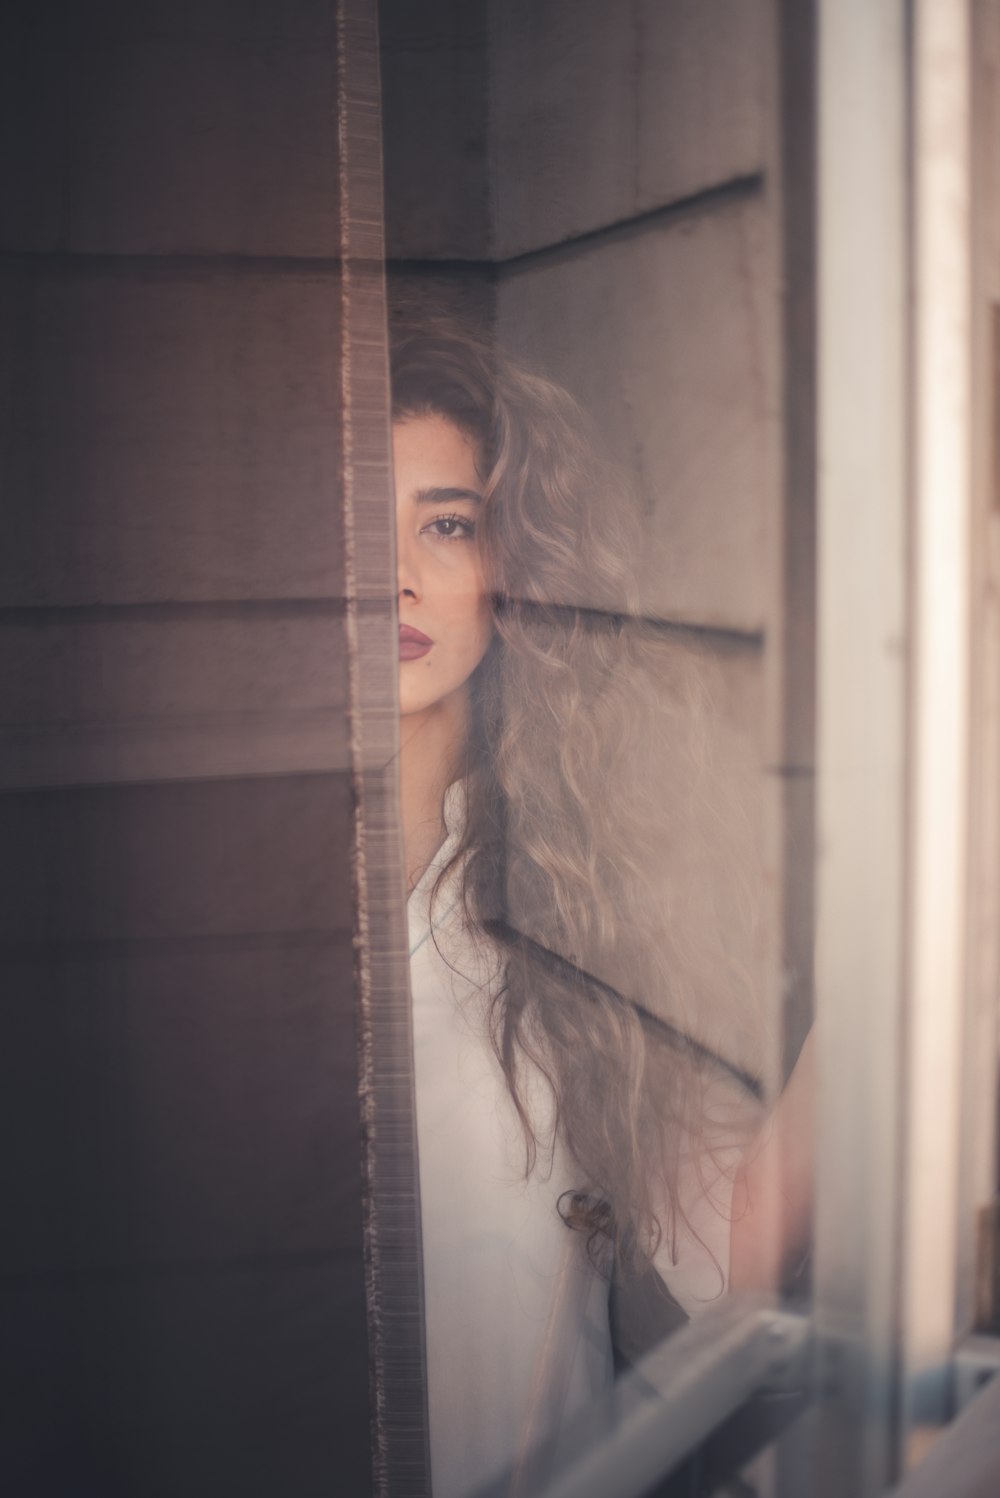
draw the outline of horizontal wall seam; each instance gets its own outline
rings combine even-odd
[[[536,607],[539,616],[554,614],[556,622],[568,628],[577,619],[589,629],[609,628],[637,624],[665,637],[700,641],[709,644],[734,647],[757,652],[763,648],[765,636],[762,629],[748,629],[711,623],[680,621],[652,614],[618,616],[598,610],[568,606],[540,606]]]
[[[334,596],[322,598],[96,604],[0,606],[0,628],[41,628],[61,625],[152,622],[169,623],[204,619],[237,620],[255,616],[275,619],[298,618],[343,618],[346,600]],[[570,628],[579,622],[588,628],[618,628],[634,623],[665,634],[695,637],[756,649],[765,643],[762,629],[687,620],[677,620],[661,615],[617,613],[573,604],[546,604],[525,600],[511,600],[503,605],[524,610],[533,620]],[[358,599],[359,612],[381,617],[392,601],[385,598]]]
[[[46,1270],[0,1270],[0,1292],[9,1287],[58,1287],[73,1288],[83,1285],[108,1285],[177,1279],[228,1277],[235,1274],[267,1274],[301,1268],[332,1266],[353,1262],[354,1244],[300,1250],[224,1257],[191,1259],[183,1258]]]
[[[56,274],[98,278],[125,277],[154,280],[202,280],[217,277],[267,275],[326,279],[340,276],[344,264],[340,256],[243,255],[236,253],[134,252],[92,251],[70,252],[62,250],[24,251],[0,250],[0,269],[27,271],[39,276]],[[384,263],[389,269],[414,274],[440,274],[477,271],[489,277],[515,273],[542,264],[552,264],[646,232],[759,195],[764,188],[764,172],[755,172],[716,185],[648,210],[544,246],[503,257],[387,257]],[[351,257],[352,266],[381,272],[383,262],[363,257]]]
[[[152,622],[178,622],[186,620],[236,620],[257,616],[280,620],[317,617],[335,619],[344,617],[345,599],[332,595],[328,597],[186,601],[160,601],[113,604],[103,603],[88,604],[0,606],[0,628],[36,628],[57,625]],[[388,601],[379,600],[377,606],[381,611],[388,606]]]
[[[623,632],[633,625],[665,635],[692,637],[735,645],[756,650],[764,644],[763,630],[694,620],[679,620],[652,613],[632,613],[593,607],[582,604],[554,602],[494,595],[493,605],[498,617],[516,615],[522,623],[569,629],[580,627],[589,632]]]
[[[764,191],[764,172],[756,172],[724,182],[649,210],[582,233],[556,243],[502,258],[494,263],[505,276],[544,265],[554,265],[582,254],[650,232],[669,227],[701,214],[718,210],[760,195]]]
[[[226,955],[276,951],[336,951],[344,942],[353,940],[353,927],[333,925],[327,928],[308,928],[268,931],[253,930],[193,935],[130,937],[59,938],[0,940],[0,962],[31,966],[48,966],[62,962],[114,958],[129,960],[139,957]],[[15,996],[0,991],[0,1007]],[[55,1002],[77,1002],[59,998]]]
[[[93,793],[124,793],[142,788],[151,788],[234,785],[261,782],[341,779],[349,773],[346,764],[303,768],[289,768],[280,764],[255,770],[240,768],[229,773],[208,774],[194,769],[184,773],[134,776],[126,778],[76,776],[25,778],[19,781],[0,782],[0,801],[5,803],[10,798],[26,798],[49,794],[87,795]],[[365,767],[368,772],[377,776],[385,770],[385,764],[376,763]],[[54,730],[50,737],[55,738],[61,733],[66,737],[65,730]]]
[[[340,256],[294,256],[227,253],[74,251],[56,250],[28,251],[0,250],[0,271],[26,272],[38,278],[54,276],[107,279],[198,281],[215,278],[250,276],[269,276],[325,280],[339,279],[344,265]],[[381,274],[382,262],[359,257],[352,259],[352,265]]]

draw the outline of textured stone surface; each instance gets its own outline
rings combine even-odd
[[[252,5],[243,0],[124,0],[89,0],[85,8],[66,0],[18,0],[26,30],[51,45],[83,45],[89,40],[113,43],[152,39],[181,39],[220,47],[267,44],[318,45],[333,42],[336,32],[336,9],[330,0],[255,0]]]
[[[495,0],[490,9],[493,44],[491,85],[496,179],[496,249],[500,258],[543,246],[627,216],[635,207],[637,160],[635,89],[637,77],[633,5],[599,0],[537,4],[530,0]]]
[[[207,9],[103,5],[33,19],[6,50],[2,70],[9,130],[2,160],[5,185],[0,223],[0,248],[116,254],[212,254],[330,256],[338,253],[336,61],[332,6],[262,7],[212,6]]]
[[[663,903],[670,929],[664,934],[674,958],[678,997],[649,996],[649,1004],[724,1059],[760,1077],[770,1074],[769,1046],[777,1041],[776,1015],[767,1011],[765,927],[769,918],[765,788],[760,758],[765,712],[762,651],[758,648],[682,639],[664,642],[660,692],[668,724],[648,783],[649,823],[662,829],[661,843],[649,860],[649,885]]]
[[[496,183],[496,247],[501,258],[540,248],[656,208],[763,168],[765,155],[766,96],[772,0],[564,0],[492,0],[491,19],[493,40],[492,89]]]
[[[491,243],[488,120],[487,0],[381,0],[379,7],[386,254],[402,258],[487,259]]]
[[[28,615],[0,626],[0,788],[206,778],[222,775],[273,774],[349,769],[346,654],[342,615],[280,605],[273,609],[215,606],[203,610],[101,611],[57,617]]]
[[[331,256],[339,252],[335,98],[336,60],[332,49],[285,49],[271,42],[238,50],[158,40],[86,52],[81,72],[68,215],[70,248],[88,252]]]
[[[0,1105],[6,1127],[31,1138],[31,1151],[5,1153],[2,1165],[10,1222],[0,1253],[3,1274],[79,1271],[167,1261],[223,1261],[235,1255],[333,1251],[358,1178],[358,1156],[336,1146],[358,1132],[354,1092],[352,948],[349,931],[325,938],[231,937],[222,942],[63,953],[4,966],[5,1034]],[[38,1174],[65,1182],[60,1192],[39,1193]]]
[[[238,1260],[217,1273],[197,1265],[152,1265],[148,1274],[6,1284],[0,1292],[0,1336],[9,1363],[19,1371],[6,1404],[4,1471],[15,1491],[26,1493],[121,1493],[212,1498],[228,1493],[265,1498],[286,1490],[300,1498],[321,1498],[339,1487],[355,1495],[369,1492],[367,1382],[344,1346],[365,1344],[361,1263],[331,1256],[279,1262]]]
[[[64,246],[67,191],[67,143],[69,135],[71,55],[68,49],[47,49],[26,41],[15,29],[10,43],[0,48],[0,251],[52,250]]]
[[[419,10],[398,0],[382,0],[382,34],[387,243],[390,255],[468,258],[494,253],[503,260],[655,209],[764,168],[773,0],[492,0],[486,25],[483,3],[471,4],[459,15],[443,0]]]
[[[347,666],[341,617],[279,607],[261,610],[215,609],[161,612],[113,617],[101,612],[64,619],[25,617],[22,623],[0,625],[0,726],[62,726],[227,714],[303,713],[347,705]]]
[[[486,106],[487,61],[485,45],[463,49],[441,47],[431,51],[408,47],[382,51],[384,176],[386,253],[404,258],[488,259],[491,245],[490,196]]]
[[[322,710],[257,713],[219,713],[164,719],[141,719],[136,722],[0,730],[0,788],[8,791],[229,779],[250,776],[310,775],[347,772],[352,764],[347,715],[343,707]],[[374,765],[381,768],[389,756],[382,751],[370,756]]]
[[[431,50],[443,47],[469,48],[484,46],[488,40],[488,0],[379,0],[378,9],[380,46],[391,49]]]
[[[349,862],[353,810],[349,776],[342,774],[45,791],[5,796],[1,878],[9,894],[0,917],[0,940],[22,944],[77,942],[167,940],[282,932],[322,932],[350,927],[353,906]]]
[[[0,557],[0,766],[3,1037],[0,1049],[0,1188],[13,1221],[0,1249],[0,1343],[6,1388],[1,1485],[12,1492],[309,1498],[370,1491],[369,1362],[364,1279],[350,856],[355,808],[348,774],[342,560],[340,326],[337,62],[334,0],[15,0],[0,52],[0,303],[0,479],[5,521]],[[368,422],[353,451],[368,484],[379,467],[378,411],[385,395],[360,358],[354,374]],[[377,339],[383,309],[364,275],[355,279],[355,330]]]
[[[638,69],[635,96],[638,121],[636,205],[640,213],[765,168],[767,162],[769,117],[775,102],[771,87],[775,0],[635,0]]]
[[[773,412],[770,340],[773,336],[773,311],[768,295],[764,208],[759,201],[739,198],[731,204],[624,237],[600,241],[570,257],[529,265],[503,278],[497,292],[500,340],[573,391],[590,411],[599,444],[639,480],[650,509],[650,558],[643,589],[647,611],[676,620],[749,630],[762,628],[766,611]]]
[[[0,603],[70,605],[339,595],[342,590],[339,494],[339,288],[333,277],[239,275],[207,272],[193,279],[159,269],[114,277],[68,271],[13,271],[7,290],[13,307],[10,364],[0,378],[10,391],[0,418],[0,487],[5,497],[6,533],[0,561]]]
[[[780,1023],[768,1007],[768,927],[774,872],[766,828],[771,783],[761,766],[766,711],[763,650],[759,644],[677,629],[659,631],[656,643],[645,642],[641,658],[617,651],[612,638],[602,640],[602,676],[589,687],[585,709],[567,730],[569,764],[574,764],[569,735],[584,738],[584,768],[575,771],[593,801],[591,824],[597,858],[616,858],[622,838],[638,871],[615,863],[626,920],[585,938],[583,948],[561,952],[731,1063],[762,1077],[772,1075],[768,1047],[780,1035]],[[521,880],[512,880],[507,892],[509,919],[529,936],[548,945],[554,937]],[[595,735],[617,756],[612,774],[606,768],[596,789],[597,768],[586,768],[586,746]],[[552,627],[539,626],[539,649]]]
[[[387,298],[390,314],[404,312],[417,317],[442,315],[455,316],[489,334],[494,327],[496,316],[496,283],[493,268],[485,264],[443,268],[426,266],[417,271],[405,264],[387,265]]]

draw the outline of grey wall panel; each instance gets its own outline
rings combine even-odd
[[[494,0],[490,12],[492,36],[492,125],[496,179],[496,254],[502,259],[544,247],[660,207],[763,169],[766,144],[765,77],[771,10],[768,0],[593,0],[582,3]]]
[[[347,666],[341,601],[299,604],[160,606],[132,609],[9,610],[0,628],[0,783],[8,788],[178,780],[349,770]]]
[[[350,926],[352,906],[349,859],[352,798],[347,775],[316,775],[22,793],[3,797],[2,879],[9,893],[0,916],[0,941],[28,943],[130,940],[319,930]]]
[[[651,555],[643,592],[647,611],[672,619],[750,631],[759,631],[765,620],[771,400],[767,352],[772,323],[764,246],[765,210],[755,195],[742,193],[706,212],[598,241],[576,253],[541,258],[503,276],[498,291],[499,339],[576,393],[593,417],[599,441],[638,479],[650,510]]]
[[[150,723],[50,729],[17,729],[0,732],[0,779],[8,790],[37,790],[56,787],[120,785],[229,779],[249,776],[310,775],[347,770],[349,763],[348,728],[340,708],[328,712],[303,714],[219,715]]]
[[[587,954],[590,967],[620,991],[641,998],[644,1005],[732,1063],[766,1078],[775,1022],[765,998],[767,903],[762,880],[766,833],[762,792],[761,758],[766,709],[763,653],[759,643],[667,634],[662,641],[649,689],[661,716],[651,724],[655,737],[636,754],[633,772],[641,786],[646,816],[642,857],[644,905],[658,912],[669,981],[665,990],[636,993],[634,942],[626,931],[621,948]]]
[[[346,860],[351,824],[350,788],[344,776],[4,796],[3,885],[9,894],[2,966],[2,1084],[5,1147],[0,1173],[9,1218],[0,1263],[0,1324],[5,1360],[20,1358],[16,1399],[5,1406],[0,1449],[15,1491],[33,1494],[265,1494],[294,1481],[296,1493],[319,1494],[344,1477],[351,1491],[366,1492],[369,1449],[351,906]]]
[[[693,1009],[687,1028],[714,1051],[758,1077],[767,1076],[768,1050],[774,1039],[766,995],[765,930],[768,912],[763,886],[766,829],[762,797],[761,760],[766,711],[763,653],[759,645],[705,641],[672,644],[671,651],[686,660],[697,684],[694,706],[659,746],[659,774],[649,793],[667,812],[668,834],[649,873],[666,890],[670,925]],[[663,680],[669,684],[670,670],[664,669]]]
[[[380,51],[393,50],[432,51],[442,47],[468,51],[488,45],[488,14],[485,0],[378,0],[378,38]]]
[[[338,250],[337,197],[330,189],[336,178],[336,136],[331,105],[335,70],[333,49],[286,48],[272,40],[226,54],[221,66],[216,47],[166,40],[89,47],[78,60],[73,182],[68,211],[70,248],[88,252],[330,256]]]
[[[486,336],[492,335],[496,317],[496,275],[493,267],[487,264],[452,266],[437,265],[432,262],[416,263],[396,260],[387,264],[387,294],[390,313],[407,311],[418,316],[437,315],[454,316],[483,331]]]
[[[340,259],[345,127],[371,134],[371,79],[341,98],[375,7],[322,0],[99,0],[85,7],[41,0],[17,7],[0,70],[7,138],[1,168],[0,478],[7,522],[0,571],[0,666],[6,713],[0,734],[0,794],[2,1188],[11,1216],[0,1257],[0,1488],[32,1498],[182,1498],[372,1490],[352,848],[357,810],[350,767],[343,526],[345,400],[340,371],[364,334],[381,338],[381,299],[368,291],[345,336]],[[351,430],[355,467],[384,462],[385,434]]]
[[[484,260],[491,254],[492,233],[489,158],[489,83],[487,0],[435,0],[415,6],[407,0],[379,0],[386,253],[391,258]]]
[[[7,251],[54,250],[59,246],[63,235],[67,169],[67,116],[70,105],[71,58],[68,49],[19,44],[16,20],[5,38],[14,42],[0,50],[0,171],[5,190],[0,195],[0,249]],[[26,31],[30,23],[26,14],[18,19]]]
[[[770,117],[774,104],[770,89],[775,0],[635,0],[637,36],[636,108],[638,121],[637,207],[640,213],[765,169],[768,161]]]
[[[257,0],[249,6],[242,0],[103,0],[92,0],[84,9],[68,0],[34,0],[34,4],[20,6],[20,27],[56,48],[84,45],[89,42],[116,41],[163,37],[216,46],[222,54],[230,47],[273,43],[316,47],[334,40],[338,12],[329,0]]]
[[[273,1],[260,6],[183,7],[96,5],[55,19],[46,5],[24,23],[20,46],[6,49],[2,75],[18,147],[9,146],[14,190],[0,217],[0,247],[7,249],[109,253],[333,256],[339,252],[334,7],[326,4],[288,8]]]
[[[327,1259],[272,1267],[225,1266],[218,1271],[107,1277],[73,1283],[0,1286],[0,1331],[6,1356],[19,1372],[6,1398],[0,1475],[7,1491],[47,1498],[215,1498],[222,1494],[267,1498],[284,1491],[302,1498],[327,1498],[331,1492],[365,1493],[368,1452],[366,1385],[346,1352],[364,1334],[362,1286],[345,1284],[345,1266]]]
[[[266,715],[321,713],[329,709],[347,709],[347,661],[342,645],[342,612],[332,601],[330,607],[278,603],[256,609],[222,604],[186,609],[169,606],[151,609],[8,613],[0,625],[0,726],[59,726],[184,719],[233,714],[260,720]]]
[[[339,296],[335,279],[301,273],[232,275],[207,269],[197,276],[133,264],[108,275],[44,265],[10,270],[13,331],[5,376],[12,394],[0,419],[0,477],[8,518],[0,568],[0,603],[64,605],[317,596],[341,593],[341,522],[338,508]]]
[[[357,1136],[351,936],[348,932],[70,948],[2,960],[5,1043],[0,1060],[0,1113],[5,1131],[22,1139],[24,1149],[1,1164],[7,1225],[0,1251],[0,1278],[181,1268],[240,1260],[264,1262],[305,1255],[349,1260],[357,1251],[360,1228],[356,1157],[341,1142]]]
[[[621,5],[602,0],[537,5],[528,0],[496,0],[491,4],[493,132],[496,179],[496,251],[501,260],[631,216],[635,206],[638,164],[636,122],[636,35],[633,0]]]

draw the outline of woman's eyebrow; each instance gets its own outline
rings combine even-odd
[[[417,504],[435,505],[465,501],[477,504],[482,504],[482,495],[476,491],[458,487],[431,487],[417,490],[414,497]]]

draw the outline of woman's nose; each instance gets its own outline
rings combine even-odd
[[[406,597],[416,601],[420,596],[420,590],[418,572],[407,537],[400,526],[397,532],[397,586],[399,599]]]

